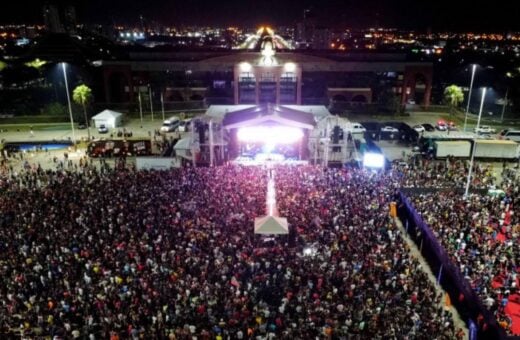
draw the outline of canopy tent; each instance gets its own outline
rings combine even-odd
[[[95,127],[99,127],[100,125],[104,125],[108,128],[115,128],[121,126],[122,117],[122,113],[106,109],[105,110],[92,117],[92,119],[94,122]]]
[[[269,235],[276,234],[288,234],[289,232],[288,227],[288,223],[286,218],[271,216],[266,216],[255,218],[254,229],[255,234]]]

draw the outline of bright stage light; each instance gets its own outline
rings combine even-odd
[[[372,153],[365,153],[363,161],[363,165],[368,168],[383,168],[385,163],[385,160],[383,155],[382,154]]]
[[[283,144],[291,144],[297,142],[303,137],[303,133],[301,129],[292,127],[276,126],[257,126],[253,127],[245,127],[238,130],[237,136],[240,141],[255,143],[262,143],[270,145]]]
[[[296,68],[296,64],[291,62],[289,62],[284,64],[284,68],[285,72],[291,72],[291,73],[295,72]]]
[[[241,64],[240,62],[239,68],[240,66],[240,71],[243,72],[251,72],[252,68],[252,66],[251,64],[246,62],[242,62]]]

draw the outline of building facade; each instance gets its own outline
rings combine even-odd
[[[401,105],[412,101],[427,107],[430,103],[433,74],[433,66],[431,62],[409,61],[405,55],[378,53],[340,53],[332,51],[291,51],[275,52],[272,42],[264,41],[260,52],[231,51],[205,52],[190,51],[169,53],[131,53],[128,60],[100,61],[106,103],[127,103],[136,101],[138,91],[148,92],[148,86],[153,87],[156,98],[160,96],[167,102],[175,102],[204,101],[205,105],[218,104],[268,104],[325,105],[335,102],[353,103],[361,105],[373,103],[382,91],[390,91],[400,98]]]

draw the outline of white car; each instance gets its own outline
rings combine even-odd
[[[101,134],[108,133],[109,131],[109,129],[103,124],[98,127],[98,132]]]
[[[475,126],[474,132],[478,134],[492,134],[496,132],[496,130],[495,129],[490,127],[491,126],[483,125],[478,128],[478,130]]]
[[[425,132],[426,130],[424,126],[420,125],[417,125],[413,126],[413,129],[419,133]]]
[[[365,127],[362,125],[358,123],[352,123],[351,128],[351,133],[365,133],[367,131]]]
[[[181,132],[186,132],[190,129],[189,128],[191,121],[191,119],[184,119],[186,120],[181,121],[179,126],[178,127],[178,131]]]
[[[398,133],[399,131],[398,129],[392,126],[385,126],[381,128],[381,132]]]

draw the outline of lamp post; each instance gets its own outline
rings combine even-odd
[[[152,96],[153,95],[151,86],[149,83],[148,87],[149,91],[149,97],[150,105],[151,115],[152,123],[154,120],[153,103]]]
[[[472,67],[472,74],[470,83],[470,87],[468,95],[468,100],[465,115],[464,128],[464,132],[466,132],[467,122],[467,117],[468,115],[471,98],[472,90],[474,79],[476,68],[476,64],[473,64]]]
[[[62,63],[62,67],[65,84],[67,97],[68,105],[69,112],[71,125],[72,133],[72,140],[74,144],[74,147],[76,144],[75,132],[74,125],[73,116],[72,112],[70,96],[69,92],[68,81],[66,71],[66,63]]]
[[[163,92],[161,92],[161,101],[162,117],[163,122],[165,119],[164,105],[164,101]]]
[[[470,164],[465,191],[464,196],[464,198],[467,198],[468,196],[471,179],[472,171],[473,169],[474,157],[476,149],[476,138],[474,137],[471,157]],[[484,104],[486,92],[486,88],[482,88],[482,94],[479,112],[476,129],[477,132],[479,128],[479,127]]]

